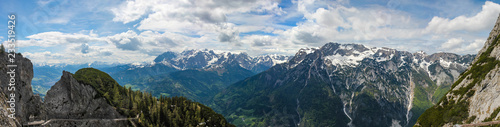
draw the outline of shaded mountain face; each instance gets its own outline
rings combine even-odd
[[[223,113],[229,121],[238,126],[346,126],[350,125],[361,126],[389,126],[394,125],[409,126],[413,125],[420,114],[438,100],[449,88],[458,75],[466,69],[474,57],[473,55],[466,55],[462,56],[449,53],[439,53],[428,55],[422,52],[412,53],[386,48],[378,48],[355,44],[347,44],[329,43],[319,48],[308,48],[299,50],[294,57],[285,63],[276,65],[268,70],[239,82],[233,84],[214,97],[215,109]]]
[[[70,72],[64,71],[62,76],[60,80],[48,91],[44,103],[47,113],[47,119],[87,119],[91,118],[102,119],[106,119],[123,118],[120,114],[114,110],[112,106],[108,104],[106,98],[100,96],[98,92],[90,85],[86,85],[77,81]]]
[[[101,62],[92,62],[94,63],[84,64],[69,65],[63,64],[50,65],[44,64],[35,64],[33,67],[33,71],[34,73],[32,83],[33,91],[35,94],[39,94],[43,98],[48,90],[58,81],[60,80],[61,72],[66,71],[73,73],[82,68],[86,68],[90,67],[97,68],[102,68],[104,72],[105,71],[109,73],[113,73],[125,70],[135,66],[130,65],[110,64],[105,63]]]
[[[451,88],[438,103],[424,112],[418,119],[416,126],[452,126],[456,124],[464,124],[485,122],[499,120],[500,104],[500,86],[498,82],[500,78],[500,71],[499,67],[500,59],[500,47],[499,43],[500,31],[500,15],[486,42],[484,47],[479,51],[478,56],[474,59],[472,64],[468,67],[466,71],[460,75],[458,80],[453,84]]]

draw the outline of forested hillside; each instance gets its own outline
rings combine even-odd
[[[73,76],[78,82],[91,86],[98,91],[99,95],[106,98],[109,104],[115,107],[118,112],[124,116],[133,117],[140,116],[139,121],[140,125],[145,126],[194,126],[198,125],[215,126],[235,126],[228,123],[222,115],[216,113],[212,109],[197,102],[191,101],[183,97],[164,97],[162,96],[158,98],[153,96],[149,93],[145,93],[138,91],[134,91],[129,88],[122,87],[112,78],[107,74],[99,70],[91,68],[85,68],[77,71]]]

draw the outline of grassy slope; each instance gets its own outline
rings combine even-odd
[[[78,82],[89,85],[90,85],[99,92],[98,97],[103,97],[107,99],[109,104],[113,106],[123,115],[130,117],[134,117],[138,114],[140,114],[139,123],[143,126],[195,126],[200,123],[204,123],[208,126],[235,126],[228,123],[222,115],[218,114],[208,107],[202,104],[188,100],[183,97],[163,97],[157,98],[148,93],[144,93],[139,91],[133,91],[121,86],[109,75],[99,70],[91,68],[85,68],[77,71],[73,76]]]

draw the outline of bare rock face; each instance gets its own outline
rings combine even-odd
[[[8,97],[11,93],[15,94],[15,115],[16,119],[19,123],[23,123],[28,121],[30,116],[34,116],[38,118],[44,113],[41,112],[42,102],[40,97],[33,94],[31,86],[31,81],[33,77],[33,66],[30,60],[24,57],[20,54],[15,54],[14,63],[8,62],[9,58],[6,52],[0,52],[0,95],[4,95],[4,97]],[[6,72],[15,72],[13,76],[15,80],[15,90],[9,90],[9,83],[11,80],[10,74]],[[10,107],[10,103],[5,103],[7,100],[2,101],[0,105],[5,104]],[[8,68],[7,65],[17,65],[17,67]],[[2,110],[0,114],[11,113],[4,110]],[[4,109],[9,107],[5,107]],[[7,99],[11,98],[4,98]],[[5,122],[0,122],[1,123]]]
[[[106,98],[98,96],[98,92],[90,85],[81,84],[74,78],[71,73],[64,71],[62,76],[60,80],[47,92],[45,99],[45,107],[47,114],[47,119],[109,119],[120,118],[122,117],[112,106],[108,104]]]
[[[300,49],[293,58],[283,64],[279,64],[261,73],[236,83],[230,86],[214,98],[222,113],[228,115],[255,116],[254,114],[241,112],[236,110],[252,110],[256,112],[265,112],[262,122],[274,126],[290,126],[294,125],[305,126],[347,126],[351,125],[358,126],[412,126],[424,110],[440,99],[449,88],[457,78],[469,65],[475,55],[460,55],[449,53],[436,53],[428,55],[423,52],[412,53],[388,48],[370,47],[359,44],[328,43],[318,48],[310,48]],[[261,107],[273,107],[272,109],[260,108]],[[321,117],[323,113],[329,118]],[[230,121],[239,119],[227,118]],[[326,109],[321,105],[328,105]]]

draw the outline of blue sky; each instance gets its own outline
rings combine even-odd
[[[482,47],[500,12],[500,1],[462,0],[422,0],[418,1],[402,0],[252,0],[130,0],[91,0],[81,1],[59,0],[7,0],[0,4],[0,20],[0,31],[5,31],[0,37],[0,41],[5,43],[7,35],[7,14],[16,14],[16,30],[18,51],[22,53],[36,64],[69,64],[88,63],[96,61],[111,63],[127,63],[152,61],[157,55],[167,51],[179,52],[189,49],[212,49],[220,51],[245,52],[251,55],[275,54],[294,55],[300,48],[321,46],[328,42],[349,43],[360,43],[368,46],[385,47],[414,52],[422,50],[428,53],[449,52],[460,54],[475,54]]]

